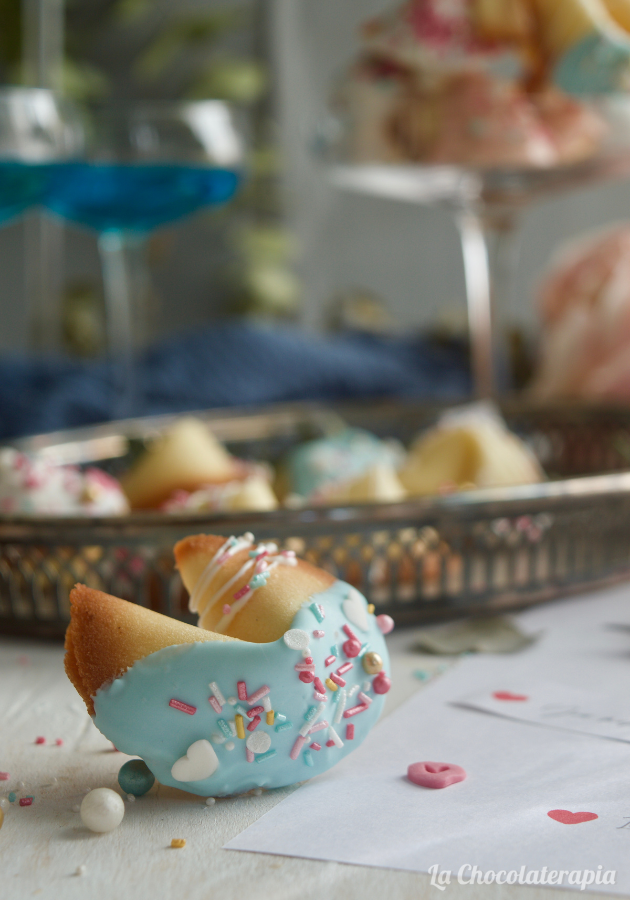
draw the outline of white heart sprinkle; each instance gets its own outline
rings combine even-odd
[[[271,744],[271,738],[268,733],[260,731],[255,731],[250,734],[246,741],[246,745],[249,750],[254,753],[265,753],[269,748]]]
[[[369,627],[367,617],[366,602],[360,593],[353,588],[351,588],[346,598],[342,604],[343,613],[350,622],[363,632],[367,632]]]
[[[284,634],[283,638],[286,645],[289,649],[296,650],[306,649],[309,644],[309,636],[306,631],[299,629],[291,629]]]
[[[203,739],[195,742],[189,746],[187,754],[176,761],[171,770],[172,777],[177,781],[184,782],[195,782],[209,778],[219,766],[219,760],[212,746],[209,741]]]

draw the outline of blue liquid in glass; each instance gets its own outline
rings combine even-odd
[[[48,186],[49,166],[42,164],[35,164],[6,160],[0,160],[0,223],[3,223],[31,207],[41,204],[44,200]]]
[[[211,207],[227,202],[236,192],[241,176],[238,171],[214,167],[192,166],[180,164],[119,164],[74,162],[52,166],[51,184],[46,203],[49,209],[67,219],[92,228],[100,232],[118,230],[148,232],[162,225],[191,214],[204,207]]]

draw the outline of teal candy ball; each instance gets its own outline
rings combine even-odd
[[[131,794],[137,797],[141,796],[148,792],[155,782],[155,777],[142,759],[135,759],[127,762],[120,768],[118,775],[118,781],[121,788],[125,794]]]

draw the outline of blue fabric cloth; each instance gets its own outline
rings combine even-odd
[[[163,341],[144,354],[137,364],[139,399],[133,415],[149,415],[215,407],[301,400],[343,400],[376,397],[460,398],[470,394],[470,380],[465,350],[455,347],[440,347],[419,338],[393,338],[350,334],[331,337],[314,337],[292,327],[264,327],[243,321],[227,321]],[[8,358],[0,360],[0,439],[95,423],[115,418],[120,412],[113,384],[111,366],[104,362],[86,364],[62,359],[31,360]]]

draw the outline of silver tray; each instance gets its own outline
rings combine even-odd
[[[0,632],[45,637],[62,637],[69,618],[68,593],[77,581],[186,621],[193,621],[187,609],[187,596],[175,567],[171,547],[185,535],[202,532],[229,535],[252,531],[259,540],[274,540],[358,587],[378,609],[405,623],[523,606],[630,577],[630,470],[630,409],[572,406],[538,408],[516,402],[502,405],[509,425],[528,442],[540,459],[551,480],[541,485],[467,492],[401,503],[231,514],[186,513],[179,515],[145,513],[116,518],[0,517]],[[326,432],[339,414],[349,425],[366,427],[380,436],[395,436],[407,443],[420,429],[433,423],[441,411],[440,407],[391,402],[330,406],[304,404],[197,413],[235,453],[246,458],[277,460],[297,441]],[[15,442],[15,446],[68,463],[98,463],[114,473],[124,467],[132,447],[166,428],[175,416],[132,420],[39,436]]]

